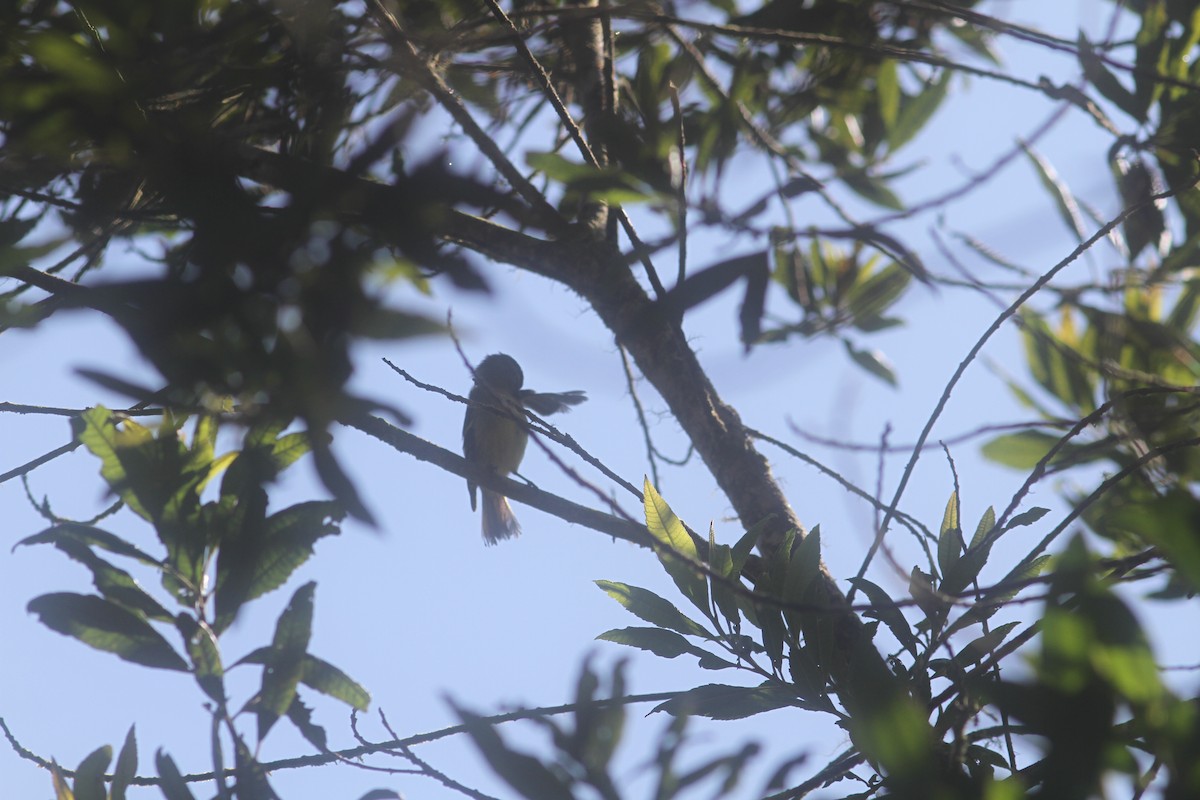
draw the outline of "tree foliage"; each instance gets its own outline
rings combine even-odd
[[[153,553],[91,521],[57,519],[19,544],[50,544],[91,572],[92,592],[48,591],[27,606],[45,626],[142,667],[188,673],[212,710],[214,770],[203,793],[244,799],[275,796],[257,745],[284,720],[329,759],[337,759],[303,699],[312,690],[362,711],[368,691],[310,650],[316,584],[299,586],[260,648],[227,654],[223,637],[248,605],[283,587],[345,515],[372,517],[330,446],[330,432],[347,425],[569,520],[636,542],[657,556],[668,578],[658,590],[602,578],[597,585],[638,619],[597,638],[698,667],[652,709],[672,719],[649,764],[658,798],[734,794],[757,750],[737,744],[702,765],[684,759],[691,717],[727,722],[790,707],[833,720],[848,735],[848,750],[799,779],[802,763],[782,762],[754,796],[799,797],[825,787],[841,796],[935,798],[1092,797],[1117,775],[1171,799],[1200,796],[1200,715],[1163,675],[1127,590],[1153,578],[1158,601],[1187,604],[1200,587],[1196,448],[1200,225],[1195,142],[1200,139],[1200,11],[1174,0],[1093,4],[1131,37],[1064,40],[998,18],[974,0],[635,3],[466,0],[79,2],[20,1],[0,10],[0,259],[3,325],[43,330],[69,312],[109,316],[159,374],[158,386],[92,369],[89,379],[132,397],[133,409],[73,411],[73,443],[91,452],[107,490],[155,532]],[[497,262],[569,287],[593,311],[661,400],[746,531],[728,544],[687,527],[648,478],[640,491],[645,517],[634,522],[484,473],[374,416],[380,410],[404,427],[405,411],[349,391],[355,344],[367,339],[409,340],[444,327],[393,305],[381,285],[423,292],[489,292]],[[940,523],[903,514],[900,497],[942,406],[931,415],[892,499],[855,490],[879,512],[874,542],[857,575],[835,576],[823,565],[820,529],[804,527],[737,412],[719,396],[682,329],[685,317],[713,297],[737,306],[736,332],[743,347],[804,347],[820,337],[842,342],[849,366],[894,385],[901,377],[878,346],[882,333],[905,324],[903,300],[920,286],[981,293],[1003,309],[945,390],[943,401],[996,329],[1018,327],[1030,378],[1008,381],[1038,423],[988,438],[983,454],[1029,477],[1002,509],[964,520],[957,478]],[[1101,158],[1123,210],[1106,218],[1076,194],[1032,143],[1020,142],[1004,162],[1025,158],[1080,248],[1051,268],[1030,274],[968,236],[961,243],[990,273],[954,280],[894,225],[945,208],[991,179],[986,173],[919,204],[903,199],[899,158],[968,79],[1012,85],[1103,129],[1111,147]],[[567,720],[541,719],[552,746],[534,754],[504,739],[494,717],[457,707],[463,732],[516,795],[532,798],[631,797],[612,764],[627,721],[624,667],[607,674],[585,664]],[[100,747],[73,770],[51,766],[58,797],[121,798],[139,773],[133,729],[108,776],[113,750]],[[1009,38],[1069,54],[1079,80],[1028,80],[999,62],[995,43]],[[908,596],[896,598],[866,573],[893,527],[912,533]],[[310,454],[331,497],[271,510],[270,487],[291,464]],[[1080,254],[1105,246],[1120,266],[1074,285],[1060,275]],[[149,777],[169,799],[195,796],[169,754],[159,751]],[[1034,485],[1070,472],[1063,512],[1025,505]],[[351,755],[398,754],[422,774],[453,784],[397,738]],[[252,665],[263,669],[253,696],[232,697],[225,671]],[[758,188],[734,185],[749,153],[771,179]],[[1040,533],[1041,542],[997,563],[1016,529]],[[153,571],[162,591],[145,590],[120,563]],[[735,254],[710,260],[704,236],[736,243]],[[217,455],[219,428],[242,437],[239,449]],[[1028,600],[1041,610],[1023,617],[1001,614]],[[431,147],[429,127],[451,133]]]

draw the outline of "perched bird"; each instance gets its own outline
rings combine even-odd
[[[463,453],[468,461],[503,476],[518,471],[528,440],[525,407],[542,416],[564,411],[586,400],[586,394],[579,390],[560,393],[539,393],[523,388],[523,373],[517,362],[506,354],[488,355],[476,368],[463,428]],[[521,529],[504,495],[482,486],[482,532],[485,544],[490,545],[519,534]],[[472,510],[476,510],[476,482],[467,480]]]

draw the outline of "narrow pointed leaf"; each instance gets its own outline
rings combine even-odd
[[[256,709],[259,741],[263,739],[278,718],[287,712],[296,695],[296,689],[303,671],[303,659],[311,636],[315,583],[309,582],[297,590],[289,604],[278,619],[268,662],[264,670]]]
[[[877,619],[886,625],[902,646],[913,655],[917,655],[918,642],[900,608],[895,605],[895,601],[879,586],[864,578],[851,578],[851,584],[863,592],[874,608],[863,615],[869,618]]]
[[[158,621],[171,621],[174,617],[139,585],[128,572],[118,568],[98,556],[87,546],[71,540],[60,540],[55,546],[74,560],[86,566],[92,573],[94,586],[104,598],[125,608],[139,616]]]
[[[126,800],[126,791],[136,774],[138,761],[137,754],[137,743],[134,725],[131,725],[117,758],[110,790],[110,800]]]
[[[83,759],[76,769],[73,787],[75,800],[106,800],[106,793],[104,781],[104,773],[112,758],[112,747],[105,745],[95,750]]]
[[[166,800],[196,800],[191,792],[174,762],[170,756],[160,749],[156,754],[156,765],[161,782],[160,789]]]
[[[691,654],[700,657],[708,654],[704,650],[691,644],[686,638],[676,632],[659,628],[639,627],[626,627],[628,628],[610,630],[597,636],[598,640],[608,641],[648,651],[662,658],[672,659],[684,654]]]
[[[707,579],[686,561],[696,561],[698,557],[696,547],[684,525],[672,511],[647,478],[644,482],[644,503],[647,527],[652,536],[661,544],[662,548],[654,548],[663,566],[683,595],[704,614],[709,614]]]
[[[955,661],[959,667],[965,669],[975,664],[1001,644],[1012,630],[1021,623],[1014,621],[995,628],[970,642],[956,654]]]
[[[938,546],[938,563],[943,576],[947,574],[952,566],[958,559],[961,553],[961,529],[959,520],[957,491],[952,493],[947,503],[939,533]]]
[[[302,703],[299,697],[295,697],[289,707],[287,714],[289,720],[294,725],[304,738],[322,752],[328,752],[327,735],[323,727],[312,721],[312,710]]]
[[[346,514],[340,504],[328,501],[308,501],[286,508],[246,528],[238,538],[225,543],[218,557],[218,575],[216,588],[217,630],[223,631],[232,621],[243,604],[282,586],[294,572],[311,557],[315,543],[320,539],[340,532],[340,522]]]
[[[1084,221],[1079,205],[1070,189],[1047,160],[1023,142],[1021,146],[1033,166],[1043,186],[1051,197],[1061,217],[1068,228],[1078,239],[1083,240],[1086,236]]]
[[[741,719],[761,713],[789,706],[808,707],[808,703],[802,700],[788,687],[776,684],[753,687],[744,687],[716,684],[707,684],[682,692],[677,696],[656,706],[651,712],[665,712],[673,716],[696,715],[718,720],[730,720]]]
[[[973,548],[984,541],[995,525],[996,517],[994,507],[990,506],[985,512],[977,526],[976,531],[969,546]]]
[[[188,666],[159,633],[142,618],[123,608],[98,596],[69,593],[51,593],[35,598],[26,607],[52,629],[75,638],[97,649],[111,652],[128,661],[158,668],[186,671]]]
[[[345,516],[344,509],[337,503],[326,501],[309,501],[294,505],[268,517],[263,531],[264,545],[259,551],[245,600],[254,599],[283,585],[296,569],[308,560],[313,553],[313,546],[320,538],[340,533],[339,523]]]
[[[16,546],[48,543],[53,544],[64,541],[72,541],[92,547],[98,547],[118,555],[128,557],[150,566],[161,566],[162,562],[113,534],[95,527],[76,523],[67,522],[56,525],[19,541]]]
[[[512,749],[506,744],[490,721],[453,704],[456,712],[466,727],[468,734],[494,771],[518,793],[530,800],[574,800],[574,795],[558,775],[532,756]]]
[[[858,348],[847,339],[843,339],[843,344],[853,361],[868,372],[893,387],[898,386],[898,379],[894,368],[883,352],[877,349],[865,350]]]
[[[310,654],[305,654],[300,679],[302,683],[317,691],[341,701],[360,711],[366,711],[370,703],[370,695],[364,688],[335,666]]]
[[[934,114],[946,96],[951,76],[951,70],[943,70],[938,77],[915,96],[903,99],[895,124],[889,127],[887,139],[890,150],[894,153],[908,142],[919,132],[924,129],[926,123]]]
[[[1049,513],[1049,509],[1041,507],[1034,507],[1013,517],[1005,527],[1006,531],[1014,528],[1027,526],[1033,524]]]
[[[637,587],[611,581],[597,580],[596,585],[635,615],[647,622],[662,628],[667,628],[683,634],[709,639],[714,636],[698,623],[685,616],[681,611],[668,601],[650,591]]]
[[[175,620],[176,626],[184,640],[192,666],[192,671],[197,681],[208,696],[219,703],[224,703],[226,699],[223,680],[224,671],[215,635],[208,625],[201,626],[190,614],[181,612]]]

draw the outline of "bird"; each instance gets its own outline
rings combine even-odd
[[[517,472],[528,442],[528,432],[525,408],[543,416],[566,411],[586,400],[586,393],[579,390],[557,393],[540,393],[523,388],[524,374],[517,361],[507,354],[497,353],[485,357],[474,370],[474,384],[469,394],[463,429],[463,453],[468,462],[502,476]],[[479,485],[468,477],[468,487],[472,511],[477,509],[477,487],[482,491],[482,537],[488,546],[518,535],[521,530],[505,496],[498,492]]]

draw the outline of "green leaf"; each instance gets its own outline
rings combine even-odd
[[[855,720],[855,742],[866,756],[882,765],[890,775],[903,780],[906,775],[921,774],[923,770],[931,770],[934,756],[933,734],[925,712],[914,698],[894,692],[885,706],[872,708],[862,719]]]
[[[802,538],[800,542],[792,547],[784,580],[783,596],[786,601],[802,602],[805,594],[820,573],[821,557],[821,547],[820,528],[818,524]]]
[[[1082,415],[1095,410],[1096,372],[1086,362],[1088,356],[1079,352],[1081,346],[1068,313],[1063,316],[1064,325],[1056,332],[1037,314],[1023,311],[1021,315],[1023,343],[1032,376],[1038,383],[1055,397]]]
[[[1162,209],[1152,201],[1154,195],[1161,191],[1161,181],[1145,160],[1140,158],[1129,161],[1123,158],[1116,160],[1113,169],[1122,203],[1126,207],[1139,206],[1138,210],[1126,218],[1122,226],[1128,250],[1128,258],[1132,262],[1143,249],[1151,244],[1157,253],[1166,225]]]
[[[1060,441],[1060,437],[1035,431],[1023,431],[1018,433],[1001,435],[984,444],[981,449],[984,456],[991,460],[1006,466],[1022,470],[1030,470],[1043,460],[1049,451]]]
[[[760,713],[791,706],[806,708],[811,707],[809,703],[799,698],[791,688],[780,684],[765,683],[757,687],[744,687],[716,684],[707,684],[685,691],[653,708],[651,712],[665,712],[673,716],[696,715],[718,720],[733,720],[746,718]]]
[[[603,704],[604,697],[601,693],[601,677],[592,669],[589,661],[585,661],[579,673],[573,697],[574,707],[571,743],[568,747],[572,757],[576,762],[585,765],[594,774],[606,773],[624,730],[626,712],[620,703]],[[619,660],[614,666],[608,683],[606,695],[612,698],[623,698],[627,693],[624,673],[625,663]]]
[[[828,673],[815,660],[810,647],[797,647],[790,649],[788,654],[789,674],[792,680],[792,689],[798,697],[813,704],[817,709],[834,713],[832,703],[826,691],[828,680]]]
[[[1164,496],[1129,504],[1105,514],[1104,522],[1105,532],[1122,531],[1158,547],[1162,555],[1192,587],[1193,591],[1200,591],[1200,536],[1196,535],[1200,527],[1200,502],[1191,493],[1176,487]]]
[[[716,606],[731,627],[737,627],[740,621],[740,611],[737,595],[729,584],[737,584],[740,578],[734,571],[733,554],[730,546],[716,543],[713,527],[710,522],[709,545],[709,565],[714,574],[710,578],[710,593]]]
[[[1049,509],[1041,507],[1034,507],[1013,517],[1005,527],[1005,530],[1009,530],[1019,527],[1027,526],[1033,524],[1049,513]]]
[[[278,470],[283,470],[311,451],[311,444],[310,435],[306,432],[294,432],[280,437],[271,444],[271,455]]]
[[[335,666],[321,659],[306,653],[302,659],[300,682],[322,693],[339,700],[361,711],[365,711],[369,707],[370,695],[364,688]],[[271,663],[272,653],[271,648],[258,648],[237,660],[238,665],[247,663],[267,665]]]
[[[294,725],[304,738],[322,752],[328,752],[327,735],[323,727],[313,722],[311,710],[301,701],[299,697],[295,697],[288,709],[287,714],[289,720]]]
[[[856,347],[847,339],[843,339],[843,344],[853,361],[868,372],[894,387],[898,386],[898,379],[894,369],[887,357],[878,349],[866,350],[861,350]]]
[[[694,606],[707,616],[710,612],[709,608],[707,578],[688,562],[698,562],[696,546],[686,528],[646,478],[644,482],[644,504],[647,528],[661,546],[654,549],[661,563],[680,591]]]
[[[909,271],[897,264],[893,263],[878,272],[867,276],[852,286],[845,298],[846,306],[854,319],[856,327],[877,330],[881,325],[888,327],[881,315],[895,303],[911,283],[912,275]]]
[[[63,773],[61,768],[57,763],[52,761],[50,768],[52,780],[52,784],[55,794],[55,800],[74,800],[74,795]]]
[[[608,641],[648,651],[662,658],[672,659],[686,653],[698,656],[707,655],[706,651],[693,645],[676,632],[659,628],[639,627],[626,627],[628,628],[610,630],[597,636],[598,640]]]
[[[917,655],[918,642],[900,608],[895,605],[895,601],[879,586],[864,578],[850,578],[851,585],[863,592],[874,608],[864,613],[866,617],[880,620],[893,634],[903,647],[913,655]]]
[[[897,65],[895,61],[888,59],[880,62],[876,74],[876,87],[875,98],[885,129],[893,129],[898,119],[901,97],[901,93]]]
[[[910,574],[908,588],[909,594],[923,613],[931,620],[937,619],[944,613],[946,606],[945,601],[935,593],[933,577],[914,565]]]
[[[131,725],[117,758],[110,790],[109,800],[125,800],[126,792],[137,772],[137,744],[135,732],[135,727]]]
[[[574,795],[560,777],[534,757],[508,747],[489,720],[465,710],[451,701],[452,706],[462,720],[468,734],[494,771],[516,791],[529,800],[574,800]]]
[[[309,582],[298,589],[278,619],[255,710],[258,721],[258,739],[262,740],[278,718],[287,712],[296,696],[296,691],[303,669],[303,661],[311,635],[311,626],[314,608],[315,582]]]
[[[668,601],[648,590],[620,583],[602,580],[594,581],[598,587],[638,617],[658,627],[670,629],[683,634],[710,639],[714,636],[698,623],[687,617]]]
[[[71,558],[87,567],[92,573],[94,586],[104,598],[125,608],[139,616],[158,621],[170,622],[174,617],[138,584],[129,573],[96,556],[89,547],[66,537],[56,542],[56,547],[65,553]]]
[[[319,539],[340,533],[339,524],[346,514],[341,504],[329,501],[308,501],[291,506],[268,517],[263,530],[264,545],[260,552],[250,581],[246,600],[253,599],[282,586],[295,570],[313,554],[313,546]]]
[[[810,600],[811,596],[809,591],[820,573],[820,526],[816,526],[797,543],[791,547],[780,598],[784,603],[801,605]],[[816,615],[793,608],[784,608],[784,615],[796,633],[804,631],[806,623]]]
[[[948,594],[957,594],[976,579],[987,562],[994,539],[990,542],[985,543],[995,526],[996,518],[994,508],[989,506],[978,523],[972,542],[966,551],[959,556],[958,552],[959,548],[956,543],[954,560],[952,564],[943,567],[943,579],[939,590]],[[961,540],[960,531],[955,540]]]
[[[28,611],[37,615],[44,624],[58,632],[75,638],[97,649],[110,652],[125,660],[151,667],[183,671],[187,671],[187,664],[171,647],[162,636],[141,617],[116,604],[97,596],[68,593],[49,593],[34,599],[27,606]]]
[[[704,652],[700,657],[697,663],[698,667],[709,670],[719,670],[737,667],[739,665],[708,652]]]
[[[630,205],[641,202],[646,202],[654,198],[655,192],[647,188],[645,184],[632,174],[614,167],[599,168],[568,160],[562,154],[551,152],[535,152],[527,154],[526,161],[533,168],[541,172],[551,179],[562,183],[574,194],[581,194],[593,201],[621,205]]]
[[[187,651],[192,664],[192,671],[198,683],[208,696],[218,703],[224,703],[226,699],[223,681],[224,671],[216,638],[210,626],[206,625],[202,626],[189,613],[181,612],[175,620],[176,626],[184,640]]]
[[[996,518],[994,507],[989,506],[984,513],[977,526],[976,531],[970,543],[972,549],[984,541],[995,526]]]
[[[98,102],[112,101],[120,92],[121,78],[105,60],[97,58],[91,48],[85,44],[59,31],[43,30],[29,37],[26,47],[39,65],[60,78],[73,89],[98,96]]]
[[[903,211],[905,207],[904,203],[887,185],[884,181],[873,176],[864,170],[847,170],[840,175],[843,182],[853,191],[861,197],[878,205],[896,211]]]
[[[1002,780],[992,780],[986,783],[984,791],[983,800],[1021,800],[1027,796],[1025,784],[1017,777],[1010,777]],[[968,749],[969,754],[973,752],[975,745]]]
[[[1145,109],[1140,107],[1133,95],[1111,72],[1096,53],[1093,47],[1081,30],[1077,42],[1079,60],[1085,76],[1101,95],[1113,103],[1124,112],[1140,122],[1145,122]]]
[[[965,669],[975,664],[990,653],[1004,641],[1012,630],[1021,623],[1014,621],[997,627],[975,639],[959,650],[954,659],[959,668]]]
[[[777,608],[760,605],[755,607],[755,611],[762,634],[763,645],[775,668],[779,667],[783,661],[784,646],[787,639],[787,632],[783,620],[783,615]]]
[[[1163,85],[1158,76],[1166,72],[1164,60],[1169,55],[1167,29],[1169,22],[1166,2],[1148,2],[1143,4],[1141,26],[1135,39],[1136,49],[1134,79],[1134,96],[1140,113],[1133,116],[1140,121],[1146,119],[1146,112],[1163,91]]]
[[[1048,161],[1022,141],[1021,148],[1032,163],[1043,186],[1054,202],[1057,209],[1067,227],[1081,241],[1086,238],[1086,227],[1078,204],[1069,188]]]
[[[987,562],[991,549],[990,545],[971,548],[946,569],[942,582],[939,588],[944,594],[957,594],[962,591],[973,581],[977,578],[980,572]]]
[[[896,152],[922,130],[941,104],[947,93],[951,76],[951,70],[943,70],[935,80],[926,84],[925,88],[916,95],[903,101],[895,124],[887,131],[887,142],[891,152]]]
[[[174,762],[163,750],[159,749],[156,754],[156,766],[161,780],[160,788],[166,800],[195,800],[195,799]]]
[[[178,438],[175,426],[164,424],[157,433],[128,419],[116,420],[111,411],[98,407],[86,411],[78,418],[81,428],[77,438],[101,461],[101,474],[111,488],[135,513],[156,524],[156,531],[169,549],[177,546],[182,533],[178,528],[199,505],[196,487],[205,480],[205,472],[185,472],[189,451]]]
[[[98,547],[118,555],[129,557],[149,566],[162,567],[162,562],[113,534],[95,527],[72,522],[65,522],[54,526],[19,541],[16,546],[50,543],[55,544],[65,541],[77,542],[92,547]]]
[[[335,698],[360,711],[369,710],[370,696],[366,689],[352,679],[345,673],[330,663],[306,653],[303,658],[300,680],[305,685],[328,696]]]
[[[101,475],[105,480],[135,512],[147,519],[149,515],[133,494],[126,491],[127,476],[117,452],[119,446],[147,441],[152,438],[150,433],[139,426],[131,429],[136,438],[128,433],[123,437],[115,426],[112,412],[101,406],[85,410],[75,421],[80,428],[76,438],[95,456],[101,460]]]
[[[959,498],[955,490],[948,500],[939,532],[938,545],[938,564],[944,577],[961,555],[961,541],[962,535],[959,517]]]
[[[446,327],[440,323],[422,315],[385,307],[375,307],[353,319],[352,332],[364,338],[384,341],[411,338],[420,336],[443,335],[446,331]]]
[[[1051,556],[1039,556],[1027,567],[1015,573],[1010,573],[1001,581],[1000,585],[1013,587],[1002,591],[994,591],[987,595],[988,604],[972,606],[949,626],[947,635],[960,631],[991,618],[1002,606],[1004,602],[1016,596],[1027,580],[1038,577],[1051,560]]]
[[[83,759],[76,769],[73,787],[75,800],[106,800],[106,793],[104,781],[105,770],[111,761],[113,753],[110,746],[106,745],[95,750]]]
[[[732,566],[731,575],[740,576],[749,557],[761,534],[765,531],[770,520],[768,519],[757,523],[741,536],[731,549]]]
[[[339,523],[345,516],[344,507],[333,501],[308,501],[291,506],[272,515],[263,522],[261,530],[249,530],[236,540],[226,541],[219,555],[216,586],[217,630],[225,630],[243,604],[278,588],[313,554],[313,546],[319,539],[340,533]]]

